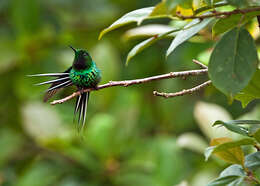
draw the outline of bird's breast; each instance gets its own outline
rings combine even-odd
[[[73,84],[79,87],[84,88],[90,88],[94,87],[99,83],[101,78],[100,73],[100,71],[96,68],[89,68],[91,69],[84,70],[80,70],[80,71],[73,69],[70,72],[70,79],[72,80]]]

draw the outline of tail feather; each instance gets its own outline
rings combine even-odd
[[[58,85],[51,87],[48,89],[47,88],[47,92],[52,90],[60,88],[64,88],[64,87],[72,84],[72,82],[73,81],[69,80],[64,82],[58,84]]]
[[[53,83],[57,83],[64,82],[64,80],[67,80],[71,78],[68,76],[66,77],[60,78],[48,81],[47,81],[40,83],[34,84],[37,86],[47,84]]]
[[[78,130],[82,130],[84,128],[85,124],[87,108],[89,97],[89,92],[86,92],[82,93],[82,94],[78,96],[75,107],[74,114],[74,118],[76,118],[77,113],[78,115]]]
[[[27,75],[28,77],[32,77],[47,76],[52,76],[57,77],[67,75],[69,75],[69,72],[66,72],[62,73],[53,73],[39,74]]]
[[[58,77],[58,79],[52,80],[44,83],[44,84],[51,83],[52,83],[48,90],[47,91],[44,96],[44,102],[46,102],[54,95],[63,88],[64,88],[73,84],[72,82],[68,82],[67,84],[63,84],[64,83],[69,79],[69,73],[72,68],[71,66],[69,69],[68,69],[63,73],[51,73],[51,75],[55,76],[56,74]],[[37,76],[42,75],[40,76],[46,76],[50,74],[39,74],[40,75],[37,75]],[[57,86],[60,85],[62,86]],[[33,75],[35,76],[36,76],[36,75]],[[62,83],[63,85],[61,85]]]

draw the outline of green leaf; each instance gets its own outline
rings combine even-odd
[[[168,13],[169,13],[167,8],[165,2],[164,3],[163,1],[159,3],[155,6],[150,15],[150,17],[164,17],[168,15]]]
[[[148,25],[142,26],[128,30],[123,36],[123,39],[126,40],[141,38],[153,37],[153,36],[165,33],[170,31],[173,30],[173,27],[171,26],[159,24],[150,24]],[[171,36],[172,38],[172,35]]]
[[[239,180],[239,182],[242,182],[244,178],[243,177],[242,181],[240,176],[224,176],[226,177],[221,177],[216,179],[208,184],[206,185],[209,186],[222,186],[227,185],[237,180]]]
[[[253,136],[258,142],[259,144],[260,142],[260,129],[258,129],[253,135]]]
[[[103,30],[102,31],[99,36],[99,40],[100,39],[107,33],[113,30],[130,23],[137,22],[138,25],[140,25],[143,20],[148,18],[152,11],[153,11],[154,7],[146,7],[148,8],[144,8],[133,11],[126,14],[120,18],[107,28]]]
[[[241,165],[239,165],[235,164],[228,167],[221,172],[219,177],[208,184],[207,186],[221,186],[226,185],[233,186],[238,185],[242,183],[246,176],[246,174],[243,169]]]
[[[182,29],[177,29],[166,32],[157,36],[155,36],[146,40],[143,41],[135,46],[128,54],[126,62],[126,65],[128,65],[129,61],[136,55],[142,51],[146,48],[153,44],[155,42],[159,40],[163,39],[170,34],[174,33],[175,32],[181,31],[183,29],[181,28]]]
[[[170,11],[174,9],[184,1],[182,0],[165,0],[165,4],[168,11],[169,10]]]
[[[240,125],[246,124],[251,125],[255,125],[260,124],[260,120],[231,120],[227,122],[224,123],[226,123]],[[224,122],[222,121],[221,121],[219,122]]]
[[[233,164],[235,165],[231,165],[225,169],[220,173],[220,177],[229,176],[246,176],[246,174],[242,166],[237,164]]]
[[[212,35],[215,36],[216,36],[225,32],[239,25],[242,25],[246,23],[257,15],[259,15],[260,13],[260,11],[254,11],[256,12],[252,12],[245,14],[236,14],[230,15],[230,16],[226,18],[220,19],[216,22],[212,28]]]
[[[247,86],[247,85],[253,76],[258,64],[258,58],[256,48],[253,39],[247,30],[243,28],[235,28],[225,34],[217,44],[214,49],[211,55],[209,65],[209,76],[212,81],[213,85],[218,89],[227,95],[233,96]]]
[[[205,3],[209,6],[213,6],[214,0],[204,0]]]
[[[245,159],[245,167],[246,167],[251,170],[253,171],[259,168],[260,168],[260,153],[259,151],[254,153],[253,153],[246,156]]]
[[[155,42],[161,38],[157,38],[153,37],[148,39],[144,41],[143,41],[135,46],[128,54],[126,62],[126,65],[128,65],[129,61],[136,55],[142,51],[146,48],[153,44]]]
[[[234,132],[245,136],[249,136],[249,130],[247,128],[239,126],[231,121],[227,122],[226,122],[220,120],[216,121],[213,125],[213,126],[222,125],[229,130]]]
[[[240,92],[235,96],[235,99],[241,101],[243,107],[246,107],[247,105],[248,104],[255,99],[259,99],[260,97],[260,83],[259,85],[260,79],[260,70],[258,69],[255,73],[253,77],[247,86]]]
[[[212,139],[211,144],[212,146],[207,148],[204,153],[206,161],[208,160],[212,153],[216,154],[218,157],[228,162],[233,163],[239,164],[243,165],[244,161],[244,155],[242,150],[240,147],[240,146],[247,145],[254,145],[255,143],[254,139],[248,138],[243,139],[235,141],[231,141],[231,139],[229,138],[215,138],[217,139]]]
[[[192,21],[184,27],[185,30],[180,31],[174,39],[171,44],[166,53],[167,58],[172,52],[173,52],[175,48],[181,44],[189,39],[196,34],[202,29],[210,23],[213,19],[214,18],[207,18],[209,19],[205,19],[202,21],[196,19]]]
[[[233,5],[239,8],[244,8],[248,6],[248,4],[247,0],[227,0],[227,2],[231,5]]]

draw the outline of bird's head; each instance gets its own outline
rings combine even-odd
[[[93,62],[91,57],[87,51],[82,49],[76,49],[71,46],[69,47],[74,51],[75,55],[73,63],[73,68],[77,70],[83,70],[89,68],[92,64]]]

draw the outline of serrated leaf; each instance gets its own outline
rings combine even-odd
[[[240,146],[247,145],[254,145],[255,143],[255,141],[253,139],[249,138],[242,139],[237,141],[232,141],[232,139],[224,137],[222,138],[216,138],[211,140],[211,147],[209,147],[206,149],[204,154],[207,162],[208,159],[211,155],[213,153],[218,157],[228,162],[238,164],[244,165],[244,154]]]
[[[212,125],[214,126],[221,125],[228,129],[229,130],[234,132],[245,136],[249,136],[249,130],[247,128],[243,127],[240,126],[233,123],[232,121],[226,122],[219,120],[218,120]]]
[[[255,73],[253,77],[250,81],[248,85],[240,92],[235,96],[235,99],[240,101],[241,102],[243,107],[246,107],[247,105],[248,104],[255,99],[259,99],[260,97],[260,83],[259,85],[260,79],[260,70],[258,69]]]
[[[135,10],[126,14],[120,18],[107,28],[101,31],[100,36],[99,34],[99,39],[100,39],[107,33],[113,30],[130,23],[137,22],[138,26],[144,19],[147,19],[151,13],[153,11],[154,7],[146,7],[148,8],[144,8],[136,10]]]
[[[214,49],[211,55],[209,65],[209,76],[214,86],[226,95],[233,96],[246,87],[249,82],[253,76],[258,64],[258,58],[256,48],[253,39],[247,30],[243,28],[235,28],[225,34],[217,44]]]
[[[216,36],[234,28],[235,27],[239,25],[242,25],[246,23],[257,15],[259,15],[260,13],[260,11],[254,11],[256,12],[252,12],[245,14],[236,14],[230,15],[230,16],[226,18],[220,19],[216,22],[212,28],[212,35],[215,36]]]
[[[210,23],[213,19],[214,18],[207,18],[209,19],[205,19],[202,21],[196,19],[192,21],[184,27],[185,30],[179,32],[172,42],[166,53],[166,56],[169,56],[175,49],[178,46],[189,39],[193,36]]]
[[[246,156],[245,159],[245,167],[246,167],[251,170],[253,171],[259,168],[260,168],[260,153],[259,151],[254,153],[253,153]]]

